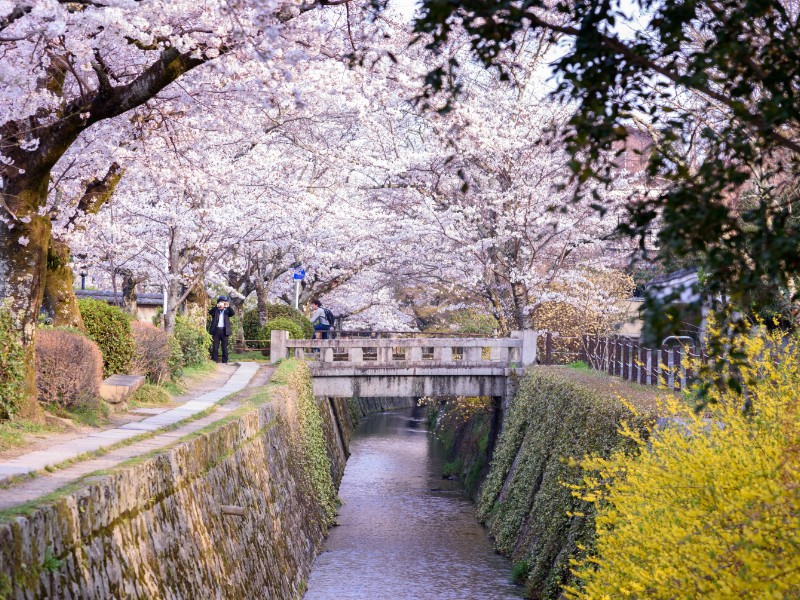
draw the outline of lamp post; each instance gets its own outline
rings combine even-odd
[[[84,264],[82,262],[79,268],[79,274],[81,278],[81,290],[85,290],[85,279],[88,273],[87,272],[87,266]]]

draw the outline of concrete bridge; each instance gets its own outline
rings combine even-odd
[[[413,337],[377,338],[352,338],[328,340],[292,340],[287,331],[272,331],[271,336],[271,363],[291,356],[309,359],[315,395],[333,397],[360,397],[485,396],[507,399],[513,394],[511,377],[536,361],[537,331],[513,332],[510,338],[435,338]]]

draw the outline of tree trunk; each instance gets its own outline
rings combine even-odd
[[[126,84],[112,88],[105,73],[97,90],[66,101],[59,111],[62,116],[47,125],[40,121],[38,116],[0,124],[0,136],[3,140],[3,153],[6,160],[0,163],[0,180],[3,186],[0,200],[0,301],[11,314],[13,327],[25,350],[24,391],[27,401],[20,412],[21,416],[43,419],[43,413],[36,400],[35,349],[35,332],[44,289],[47,258],[51,235],[51,222],[49,216],[41,216],[40,210],[46,203],[51,170],[82,132],[95,123],[120,115],[146,102],[180,76],[203,63],[202,53],[190,52],[182,54],[176,48],[166,48],[160,52],[159,57]],[[26,149],[23,142],[33,131],[39,140],[39,146],[33,151]]]
[[[138,306],[137,287],[142,279],[135,277],[131,270],[124,268],[118,268],[116,272],[122,276],[122,307],[125,312],[136,318],[138,317]]]
[[[526,287],[522,282],[513,282],[511,285],[511,289],[514,309],[513,312],[513,324],[517,330],[525,330],[526,322],[524,310],[528,303],[528,295]]]
[[[164,328],[166,333],[170,335],[174,332],[175,325],[180,303],[180,299],[181,293],[180,284],[177,278],[172,278],[167,286],[167,309],[164,315]]]
[[[85,327],[76,299],[73,287],[74,275],[69,264],[70,250],[67,244],[60,240],[52,238],[48,249],[47,258],[47,263],[42,306],[52,320],[54,326],[72,327],[83,331]]]
[[[48,178],[34,179],[36,185],[19,188],[9,185],[3,192],[3,205],[0,209],[13,214],[3,214],[5,222],[0,227],[0,297],[4,308],[10,312],[13,327],[19,336],[25,350],[25,360],[24,393],[27,400],[20,408],[19,417],[43,420],[43,412],[36,400],[37,396],[35,378],[35,332],[44,289],[47,259],[51,230],[51,223],[49,217],[37,215],[38,209],[46,199]]]
[[[492,306],[492,312],[499,325],[499,332],[502,337],[507,337],[510,335],[511,329],[502,303],[495,290],[488,288],[487,290],[489,299]]]
[[[268,322],[269,318],[268,311],[268,299],[269,287],[266,282],[259,277],[256,282],[256,289],[257,307],[259,323],[261,327],[265,326]]]

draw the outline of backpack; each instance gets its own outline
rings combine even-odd
[[[325,312],[325,317],[329,324],[331,328],[333,328],[335,317],[330,309],[326,308],[323,308],[324,314]]]

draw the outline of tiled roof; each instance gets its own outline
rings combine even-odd
[[[75,294],[78,299],[87,298],[106,301],[108,303],[117,305],[121,304],[122,296],[121,292],[117,292],[116,298],[113,291],[93,290],[75,290]],[[137,305],[142,306],[161,306],[163,303],[163,295],[160,291],[156,293],[137,293]]]
[[[696,274],[698,270],[695,266],[691,268],[683,269],[655,277],[646,284],[648,288],[655,285],[662,285],[673,281],[678,280],[693,274]]]

